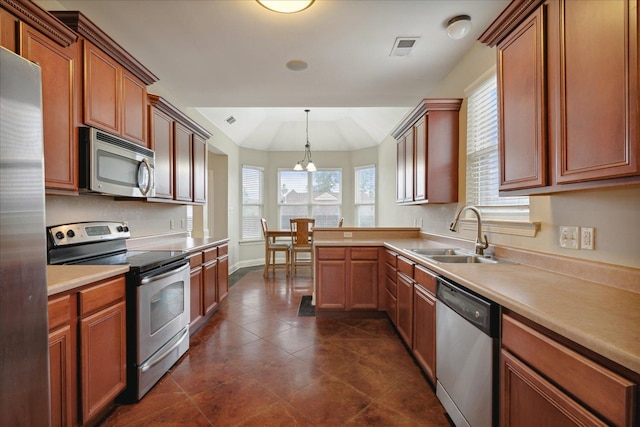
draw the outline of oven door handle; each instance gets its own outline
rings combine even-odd
[[[186,263],[185,265],[180,268],[175,270],[171,270],[165,273],[155,276],[150,276],[146,277],[141,280],[141,284],[144,285],[152,282],[155,281],[161,280],[172,275],[177,274],[189,268],[189,263]]]
[[[143,373],[147,371],[155,366],[161,362],[173,352],[182,342],[189,332],[189,328],[184,328],[181,332],[179,336],[174,338],[177,341],[167,349],[160,355],[145,363],[140,367],[141,372]]]

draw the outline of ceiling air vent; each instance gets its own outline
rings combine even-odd
[[[398,37],[395,41],[394,45],[391,51],[390,56],[407,56],[416,43],[419,37]]]
[[[233,116],[230,116],[224,120],[229,124],[233,124],[236,120]]]

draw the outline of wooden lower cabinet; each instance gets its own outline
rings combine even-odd
[[[397,312],[396,327],[398,332],[410,349],[413,345],[413,314],[414,272],[413,274],[414,263],[407,259],[402,257],[398,257],[397,290]]]
[[[229,291],[228,280],[228,243],[204,248],[189,255],[189,261],[191,270],[190,291],[190,334],[195,333],[202,325],[208,321],[218,308],[220,304],[227,296]]]
[[[374,247],[318,247],[316,251],[316,308],[320,310],[338,310],[342,311],[361,310],[372,310],[376,311],[380,308],[379,299],[379,249]]]
[[[418,282],[414,285],[413,304],[413,345],[412,350],[417,362],[434,385],[436,380],[436,302],[435,295],[430,292]]]
[[[63,294],[51,296],[48,301],[51,426],[75,426],[95,423],[115,401],[116,397],[126,388],[126,332],[125,277],[122,275],[103,280]]]
[[[537,426],[541,425],[566,426],[636,426],[638,420],[636,399],[638,390],[637,384],[549,336],[537,325],[505,313],[502,318],[502,349],[500,359],[500,372],[501,392],[500,400],[501,424],[505,426]]]

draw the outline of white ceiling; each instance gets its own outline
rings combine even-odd
[[[35,0],[44,9],[79,10],[158,76],[161,81],[149,87],[185,107],[196,108],[237,144],[244,147],[277,151],[302,150],[305,140],[305,108],[309,108],[309,139],[313,150],[353,150],[379,144],[411,109],[439,82],[474,44],[477,38],[507,4],[508,0],[317,0],[308,10],[295,14],[280,14],[269,11],[251,0]],[[473,26],[470,35],[461,40],[448,39],[446,32],[446,21],[459,14],[471,15]],[[410,54],[404,57],[390,56],[396,37],[420,37]],[[305,71],[291,71],[284,65],[291,60],[303,60],[309,64]],[[231,125],[224,120],[232,115],[237,121]]]

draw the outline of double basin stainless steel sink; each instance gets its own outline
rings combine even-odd
[[[422,249],[410,249],[411,252],[419,256],[436,263],[473,263],[496,264],[502,261],[488,256],[475,254],[463,249],[457,248],[426,248]]]

